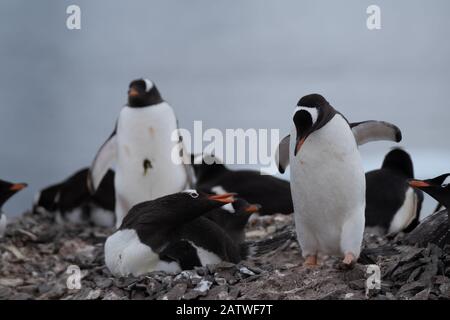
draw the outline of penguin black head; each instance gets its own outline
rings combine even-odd
[[[235,202],[234,201],[232,205],[235,212],[234,214],[227,215],[229,220],[232,225],[238,228],[245,228],[246,225],[250,217],[253,213],[257,213],[261,210],[261,205],[257,204],[250,204],[245,200],[241,198],[237,198]]]
[[[251,204],[249,203],[245,200],[241,198],[237,198],[236,201],[234,201],[232,205],[235,211],[245,213],[249,215],[259,212],[259,211],[261,208],[262,207],[258,204]]]
[[[324,97],[318,94],[313,94],[302,97],[299,101],[295,110],[293,118],[297,133],[294,153],[296,156],[303,144],[310,134],[321,128],[332,119],[336,112]]]
[[[24,183],[16,183],[16,184],[1,180],[0,181],[0,209],[9,198],[19,191],[23,189],[28,185]]]
[[[424,180],[410,180],[409,183],[411,187],[417,188],[427,193],[441,204],[445,206],[448,209],[450,209],[450,172],[439,176],[432,179]]]
[[[410,156],[407,152],[400,148],[395,148],[388,153],[385,157],[382,166],[383,169],[390,169],[395,171],[401,174],[410,179],[414,178],[414,173],[412,160]]]
[[[151,80],[145,79],[139,79],[131,82],[129,86],[128,95],[128,106],[137,108],[155,105],[164,102],[157,88]]]
[[[186,190],[178,193],[168,195],[154,200],[144,202],[134,206],[130,211],[129,216],[133,211],[138,212],[144,209],[147,211],[165,211],[163,212],[169,211],[173,213],[180,213],[180,215],[189,215],[189,213],[200,213],[199,215],[220,207],[226,204],[232,203],[235,201],[234,196],[236,194],[229,193],[217,195],[212,195],[195,190]],[[128,219],[128,214],[124,221],[124,222]]]

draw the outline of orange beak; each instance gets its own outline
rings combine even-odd
[[[226,193],[224,194],[216,195],[212,195],[208,197],[208,199],[221,202],[226,204],[231,203],[232,203],[236,200],[234,198],[235,194],[233,193]]]
[[[14,184],[10,187],[10,191],[19,191],[25,188],[26,186],[27,188],[27,184],[23,183],[16,183],[18,184]]]
[[[302,138],[301,141],[300,139],[296,145],[295,154],[295,155],[299,152],[306,139],[306,137]]]
[[[428,183],[424,181],[418,180],[411,180],[408,182],[411,187],[418,188],[429,187],[432,186]]]
[[[257,204],[252,204],[250,205],[245,208],[245,212],[251,214],[258,212],[260,210],[261,206]]]
[[[138,90],[137,90],[133,87],[129,89],[128,95],[131,97],[135,97],[139,96],[139,94]]]

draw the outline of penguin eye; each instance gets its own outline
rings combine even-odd
[[[191,191],[190,196],[195,199],[199,197],[199,194],[196,192],[192,192]]]

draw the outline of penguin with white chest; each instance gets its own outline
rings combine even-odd
[[[423,192],[408,185],[408,180],[414,178],[414,174],[413,163],[409,154],[400,148],[395,148],[388,153],[385,157],[381,168],[366,173],[366,208],[365,212],[366,220],[366,231],[377,234],[383,235],[385,234],[394,235],[402,231],[409,232],[415,228],[419,222],[419,218],[423,200]]]
[[[233,194],[215,195],[209,195],[192,190],[182,192],[166,196],[134,206],[124,220],[118,231],[109,237],[105,244],[105,259],[106,265],[113,275],[120,276],[132,275],[137,276],[148,272],[157,271],[175,272],[209,264],[216,264],[223,260],[235,263],[239,262],[242,258],[239,245],[232,241],[225,231],[214,222],[201,216],[207,212],[234,201]]]
[[[277,154],[277,160],[280,172],[284,172],[290,162],[290,177],[292,196],[294,204],[294,216],[298,240],[307,266],[317,265],[319,256],[344,256],[343,265],[350,266],[355,263],[360,253],[365,221],[364,213],[365,207],[365,177],[358,145],[371,141],[382,140],[401,141],[401,134],[398,128],[385,122],[371,121],[351,124],[320,95],[314,94],[300,98],[293,116],[293,124],[290,136],[285,137],[280,143]]]
[[[189,166],[184,164],[189,163],[189,159],[183,159],[187,155],[183,150],[182,140],[178,133],[177,120],[171,106],[163,100],[157,88],[150,80],[142,79],[131,82],[128,94],[128,103],[121,111],[114,132],[100,149],[91,167],[90,184],[93,191],[97,188],[106,172],[115,162],[115,179],[114,183],[116,199],[115,209],[116,213],[116,226],[118,227],[129,210],[138,203],[181,191],[191,186],[193,175]],[[177,159],[173,159],[174,154]]]
[[[4,236],[6,229],[7,224],[7,220],[6,215],[2,212],[2,208],[6,201],[12,196],[19,191],[23,189],[28,185],[24,183],[13,183],[1,180],[0,181],[0,239]]]

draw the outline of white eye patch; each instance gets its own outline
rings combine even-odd
[[[299,106],[295,108],[294,112],[293,116],[294,115],[299,111],[305,111],[309,113],[311,117],[313,123],[315,123],[317,121],[318,117],[318,112],[317,108],[311,108]]]
[[[188,190],[184,190],[183,193],[187,193],[188,194],[193,198],[194,198],[194,199],[199,197],[199,195],[197,191],[192,189],[186,189]]]
[[[143,79],[143,82],[144,80],[146,86],[145,91],[148,92],[153,88],[153,84],[150,80],[146,79]]]
[[[450,176],[447,176],[447,177],[444,181],[441,186],[444,188],[448,186],[450,183]]]

